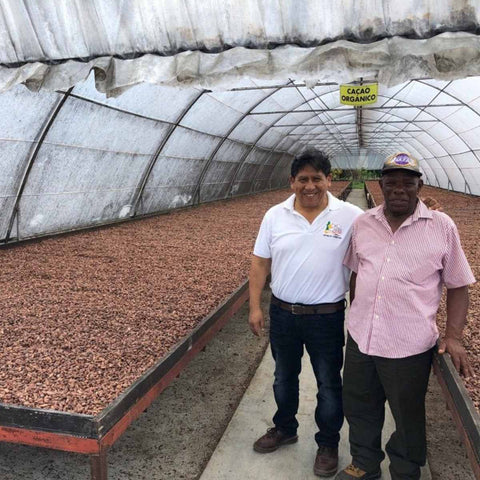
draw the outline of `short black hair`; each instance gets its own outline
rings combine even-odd
[[[296,177],[300,170],[309,165],[317,171],[321,171],[325,176],[329,175],[331,171],[331,164],[328,155],[322,151],[314,149],[308,149],[303,152],[299,155],[295,157],[292,163],[291,168],[291,176]]]

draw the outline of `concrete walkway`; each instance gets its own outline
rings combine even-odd
[[[300,406],[297,418],[300,424],[298,432],[299,438],[298,443],[280,448],[278,451],[268,454],[259,454],[253,451],[252,445],[255,439],[265,433],[266,429],[273,426],[271,419],[275,411],[272,387],[274,365],[270,350],[268,349],[250,385],[201,477],[201,480],[305,480],[318,478],[313,473],[313,464],[317,448],[314,439],[316,428],[314,420],[314,412],[316,400],[316,384],[307,354],[304,354],[302,372],[300,378]],[[350,461],[348,442],[348,426],[345,422],[341,432],[341,442],[339,447],[340,469],[348,465]],[[366,205],[363,190],[353,190],[347,200],[365,209]],[[390,411],[387,409],[384,431],[384,444],[392,433],[394,424]],[[382,479],[387,480],[391,478],[388,469],[388,459],[382,463]],[[421,480],[431,480],[428,467],[424,467]]]
[[[362,189],[356,189],[351,191],[347,199],[347,201],[356,205],[364,210],[368,209],[367,208],[367,202],[365,196],[364,190]]]

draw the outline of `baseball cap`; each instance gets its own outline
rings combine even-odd
[[[397,152],[387,158],[383,165],[382,170],[382,175],[387,172],[397,170],[403,170],[410,171],[416,174],[417,176],[421,176],[422,174],[419,169],[419,165],[418,160],[408,153],[404,152]]]

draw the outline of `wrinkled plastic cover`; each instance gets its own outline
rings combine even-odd
[[[32,90],[68,88],[86,79],[93,68],[98,90],[114,96],[140,82],[179,86],[199,86],[207,88],[228,88],[243,78],[285,80],[291,77],[311,83],[332,81],[343,84],[359,78],[375,78],[384,85],[393,86],[414,78],[453,79],[480,74],[480,40],[475,34],[479,26],[480,1],[459,0],[444,2],[428,2],[388,0],[341,1],[318,0],[190,0],[185,2],[166,0],[72,0],[68,2],[28,0],[2,0],[0,8],[0,92],[24,82]]]

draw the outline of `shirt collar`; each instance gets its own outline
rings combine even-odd
[[[291,196],[286,199],[283,203],[284,208],[285,208],[290,211],[293,212],[294,208],[295,194],[292,194]]]
[[[328,203],[326,209],[326,210],[330,210],[330,211],[339,209],[341,206],[341,201],[338,199],[328,191],[327,192]],[[295,194],[292,194],[291,196],[287,198],[288,199],[284,201],[284,207],[293,213],[294,209]]]
[[[425,218],[430,219],[433,217],[432,212],[419,198],[416,207],[413,213],[405,220],[406,224],[410,224],[420,219],[421,218]],[[384,212],[384,202],[381,205],[371,210],[370,214],[374,216],[378,219],[382,218],[386,218]]]
[[[340,200],[329,192],[327,190],[327,194],[329,201],[327,208],[330,210],[338,210],[341,206],[341,200]]]

